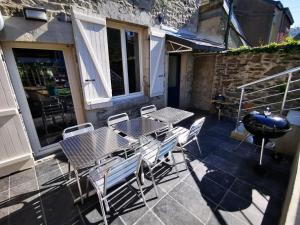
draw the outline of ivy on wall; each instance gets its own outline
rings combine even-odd
[[[280,43],[271,43],[271,44],[252,48],[243,46],[239,48],[228,50],[230,51],[225,52],[225,55],[239,55],[245,53],[272,53],[280,51],[284,52],[289,53],[295,52],[300,50],[300,41],[296,40],[295,40],[292,38],[286,38],[286,40],[284,42]]]

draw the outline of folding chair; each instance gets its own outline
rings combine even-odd
[[[155,119],[150,117],[149,113],[151,113],[157,111],[157,109],[155,105],[147,105],[149,106],[145,106],[140,109],[140,113],[141,117],[142,117],[155,120]],[[164,134],[168,131],[169,128],[167,127],[165,128],[164,128],[156,132],[155,133],[156,138]]]
[[[173,165],[175,168],[178,177],[179,177],[179,173],[176,164],[173,152],[175,150],[177,143],[177,135],[174,135],[167,137],[164,141],[160,142],[156,140],[155,140],[145,145],[140,147],[141,148],[136,151],[140,151],[143,156],[143,160],[146,164],[148,166],[153,184],[155,189],[156,195],[158,197],[158,193],[153,174],[153,169],[162,163],[166,161],[167,158],[164,156],[168,154],[171,155],[173,161]]]
[[[178,136],[178,143],[182,152],[183,152],[183,148],[189,144],[194,141],[196,141],[200,154],[202,154],[199,143],[197,135],[198,135],[205,121],[205,117],[202,117],[194,122],[191,126],[190,129],[187,129],[183,127],[178,126],[171,130],[172,133]]]
[[[155,105],[148,105],[150,106],[145,106],[140,109],[140,113],[141,117],[147,118],[151,118],[148,114],[152,112],[158,111],[157,110],[157,109]]]
[[[122,122],[130,120],[127,113],[122,113],[120,114],[113,115],[109,117],[108,117],[107,121],[107,125],[112,128],[118,133],[121,133],[113,127],[115,125]],[[129,142],[131,145],[134,144],[138,142],[139,141],[133,138],[128,136],[124,136]],[[125,153],[125,158],[127,158],[127,149],[123,150]],[[133,148],[128,149],[130,150]]]
[[[93,125],[90,123],[84,123],[82,124],[77,125],[70,127],[69,127],[63,130],[62,134],[63,138],[64,139],[85,133],[93,131],[94,129]],[[69,179],[71,179],[71,166],[69,160],[68,162],[68,167]]]
[[[115,193],[127,185],[136,180],[138,187],[140,191],[145,205],[147,205],[145,197],[142,190],[141,183],[139,179],[139,171],[141,166],[142,156],[140,153],[134,155],[129,158],[125,159],[119,157],[115,157],[101,165],[98,165],[92,168],[89,172],[87,182],[87,191],[88,189],[88,184],[91,183],[95,189],[98,196],[101,210],[103,216],[104,222],[107,225],[107,223],[105,208],[108,213],[110,209],[108,203],[108,198]],[[108,194],[108,189],[120,184],[125,183],[120,186],[109,193]],[[128,181],[127,180],[131,175],[136,175]]]
[[[109,127],[112,127],[116,124],[124,121],[128,121],[129,119],[128,114],[126,113],[122,113],[120,114],[113,115],[109,117],[108,116],[107,123]]]

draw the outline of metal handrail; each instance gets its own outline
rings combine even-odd
[[[258,100],[267,98],[277,96],[285,94],[283,93],[279,93],[271,95],[260,97],[255,99],[251,99],[246,101],[244,101],[244,103],[256,101]]]
[[[247,95],[251,95],[251,94],[263,91],[268,90],[273,88],[282,86],[286,84],[286,82],[283,83],[278,85],[276,85],[266,88],[257,90],[249,93],[245,93],[245,97]]]
[[[259,108],[272,105],[281,104],[280,114],[281,113],[282,115],[283,111],[284,111],[288,110],[284,108],[286,102],[292,102],[290,101],[300,100],[300,98],[288,99],[287,101],[287,94],[293,92],[300,91],[300,89],[297,89],[289,90],[290,84],[293,83],[300,81],[300,79],[294,80],[292,80],[293,73],[299,71],[300,71],[300,66],[294,68],[263,78],[237,87],[237,89],[241,89],[241,93],[239,102],[239,106],[236,125],[236,129],[238,127],[240,122],[240,118],[242,111],[252,109]],[[288,77],[287,81],[283,82],[282,84],[276,85],[258,90],[249,93],[245,93],[245,88],[265,81],[271,80],[276,78],[283,77],[283,76]],[[259,92],[281,86],[284,86],[282,85],[286,85],[285,90],[283,93],[278,93],[253,99],[247,100],[248,101],[243,101],[244,96]],[[278,95],[283,95],[283,100],[279,102],[275,102],[258,106],[251,107],[246,109],[242,109],[242,105],[243,103],[252,102],[257,100],[269,98],[269,97],[280,96]],[[297,108],[299,107],[293,107],[295,108],[290,108],[292,109]]]
[[[254,81],[247,84],[242,85],[236,88],[240,89],[244,88],[248,86],[252,86],[251,85],[263,82],[269,80],[282,76],[299,71],[300,71],[300,66],[298,67],[296,67],[279,73],[274,75],[270,76]]]

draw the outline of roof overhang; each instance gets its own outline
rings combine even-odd
[[[173,42],[171,43],[175,43],[179,46],[184,46],[186,50],[189,49],[191,50],[189,51],[195,50],[209,52],[219,52],[224,50],[224,46],[220,44],[216,43],[213,43],[206,40],[202,40],[198,38],[193,39],[186,37],[182,35],[166,33],[166,41]]]
[[[187,52],[191,52],[193,49],[190,47],[174,41],[168,40],[166,40],[166,45],[167,53],[178,53]]]
[[[187,52],[195,50],[195,51],[214,52],[219,52],[224,50],[224,45],[222,44],[217,43],[204,39],[202,39],[198,37],[194,34],[190,33],[179,32],[179,31],[173,28],[165,26],[161,28],[165,31],[166,35],[167,50],[169,53],[182,52]]]

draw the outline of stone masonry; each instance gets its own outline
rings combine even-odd
[[[194,69],[192,101],[193,106],[200,109],[213,110],[214,108],[210,100],[218,93],[225,95],[226,101],[231,104],[225,106],[224,110],[224,114],[231,117],[236,117],[237,113],[241,90],[236,88],[239,86],[295,67],[300,66],[300,51],[296,51],[292,53],[285,53],[279,50],[278,52],[272,53],[242,53],[238,55],[220,54],[216,54],[208,56],[196,55],[194,62]],[[254,94],[245,96],[245,100],[248,100],[258,98],[272,94],[282,94],[270,98],[257,100],[243,105],[244,108],[248,108],[273,102],[281,101],[283,97],[283,93],[285,89],[285,85],[283,85],[266,91],[258,92]],[[247,89],[248,93],[254,91],[273,85],[277,85],[287,81],[285,78],[262,83]],[[294,101],[292,102],[288,102],[286,106],[289,108],[296,105],[300,106],[299,102]],[[296,96],[300,95],[299,91],[289,94],[287,99],[291,99]],[[290,87],[294,89],[300,88],[300,82],[295,82]],[[271,105],[271,110],[280,110],[280,104],[275,105]],[[300,79],[300,73],[295,73],[292,80]],[[202,90],[207,90],[203,98],[201,89]],[[201,80],[205,80],[205,84],[201,85]],[[205,67],[206,73],[202,72]],[[209,78],[213,75],[213,79]],[[258,110],[262,110],[262,108],[258,108]]]
[[[45,0],[38,1],[28,0],[1,0],[0,9],[4,16],[22,16],[22,10],[24,6],[33,7],[41,7],[46,8],[50,17],[55,17],[62,13],[70,14],[70,9],[71,5],[76,5],[96,12],[105,17],[128,22],[137,24],[146,25],[148,26],[158,24],[157,17],[160,13],[163,17],[163,23],[178,28],[186,28],[193,32],[197,32],[198,16],[198,9],[203,0],[127,0],[70,0],[55,0],[51,1]]]

